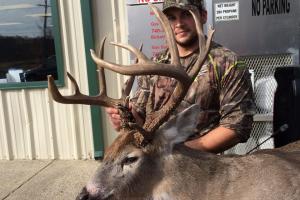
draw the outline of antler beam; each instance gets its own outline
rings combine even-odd
[[[69,73],[67,73],[68,78],[70,79],[75,89],[75,94],[67,96],[63,96],[58,90],[57,86],[55,85],[53,77],[50,74],[48,77],[48,87],[51,94],[54,100],[60,103],[67,104],[79,104],[94,105],[98,105],[106,107],[113,107],[117,108],[124,103],[125,99],[124,95],[122,98],[118,99],[114,99],[107,96],[106,88],[105,75],[104,70],[101,66],[97,65],[100,81],[100,91],[98,95],[96,96],[90,96],[82,94],[80,91],[77,83],[73,76]],[[106,39],[105,37],[102,41],[98,51],[99,56],[102,58],[104,57],[104,46]],[[131,90],[131,88],[126,87],[126,91]],[[132,87],[132,85],[129,86]]]

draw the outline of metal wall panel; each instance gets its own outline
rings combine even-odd
[[[258,55],[270,55],[287,53],[299,55],[299,41],[300,31],[299,27],[300,21],[300,0],[271,1],[249,0],[206,0],[209,11],[208,20],[216,29],[214,40],[243,56]],[[229,4],[234,3],[238,3],[238,20],[216,20],[217,12],[216,6],[225,3]],[[298,59],[296,63],[300,63]]]
[[[92,0],[93,8],[93,13],[95,36],[95,40],[97,44],[101,41],[103,37],[107,37],[107,42],[105,48],[104,59],[112,62],[125,64],[129,64],[129,52],[121,48],[110,45],[109,44],[111,41],[123,43],[128,43],[128,30],[127,17],[126,0],[113,0],[109,1],[97,0]],[[106,76],[107,92],[109,97],[115,98],[119,98],[121,95],[121,89],[123,84],[126,77],[117,73],[106,70]],[[112,127],[108,118],[104,110],[102,113],[102,123],[103,131],[104,143],[106,147],[110,145],[113,142],[117,135],[116,131]]]
[[[250,1],[238,0],[205,0],[208,12],[208,23],[213,24],[216,30],[214,40],[236,52],[243,57],[245,62],[252,73],[255,101],[257,110],[254,116],[254,123],[250,138],[247,143],[239,144],[226,152],[233,153],[243,154],[251,150],[275,132],[272,127],[273,121],[273,107],[274,95],[277,85],[274,75],[275,69],[278,67],[299,64],[300,32],[299,26],[300,22],[300,2],[296,0],[274,1],[266,1],[254,0]],[[274,148],[273,139],[271,139],[259,148]]]
[[[154,13],[147,4],[141,3],[137,3],[137,1],[127,0],[128,20],[128,27],[129,31],[128,40],[129,43],[137,48],[143,43],[143,53],[149,57],[152,57],[161,52],[167,48],[165,34],[163,30],[160,25],[159,21],[154,14]],[[154,4],[159,8],[162,9],[162,4],[160,0],[160,2]],[[133,63],[135,59],[135,55],[132,54],[131,57]]]
[[[82,159],[93,158],[93,141],[91,123],[90,107],[82,105],[65,105],[54,102],[48,95],[48,89],[27,89],[25,90],[6,90],[0,91],[0,128],[0,159]],[[64,58],[65,70],[71,72],[78,81],[79,86],[84,93],[88,93],[86,65],[84,50],[83,32],[81,14],[80,0],[59,0],[59,7],[61,27],[62,42]],[[66,86],[59,90],[64,94],[69,94],[73,91],[70,82],[66,79]]]

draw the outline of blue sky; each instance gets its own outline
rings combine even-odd
[[[43,20],[45,15],[43,6],[38,6],[38,4],[44,4],[44,0],[0,0],[0,35],[5,36],[16,36],[16,35],[20,36],[35,37],[42,36],[43,32],[42,28],[43,26]],[[48,18],[48,27],[52,25],[51,18]],[[51,9],[49,6],[47,15],[50,16],[51,14]],[[50,4],[50,0],[48,0],[48,4]]]

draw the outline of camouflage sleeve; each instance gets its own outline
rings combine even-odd
[[[131,101],[136,111],[140,116],[141,117],[145,119],[146,113],[146,104],[147,104],[150,93],[151,86],[154,84],[155,80],[154,76],[148,75],[144,76],[139,76],[136,78],[137,82],[137,88],[132,98],[131,97]],[[168,49],[160,54],[157,55],[151,58],[152,61],[159,63],[164,62],[168,62],[169,58]]]
[[[221,76],[220,85],[220,113],[221,117],[220,121],[220,125],[227,128],[234,130],[239,137],[241,142],[246,142],[250,135],[252,127],[253,120],[253,116],[255,109],[254,105],[252,85],[251,83],[250,74],[244,62],[238,60],[236,55],[232,55],[232,58],[226,58],[223,66],[225,69]]]
[[[146,112],[146,106],[150,92],[150,76],[138,76],[137,78],[136,76],[137,84],[137,88],[133,96],[130,101],[132,102],[133,106],[136,111],[140,116],[140,117],[145,118]]]

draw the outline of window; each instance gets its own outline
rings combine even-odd
[[[46,87],[47,75],[51,74],[58,82],[62,82],[61,78],[63,73],[62,65],[61,48],[57,7],[57,0],[0,0],[0,86],[1,89],[21,88],[28,87]]]

